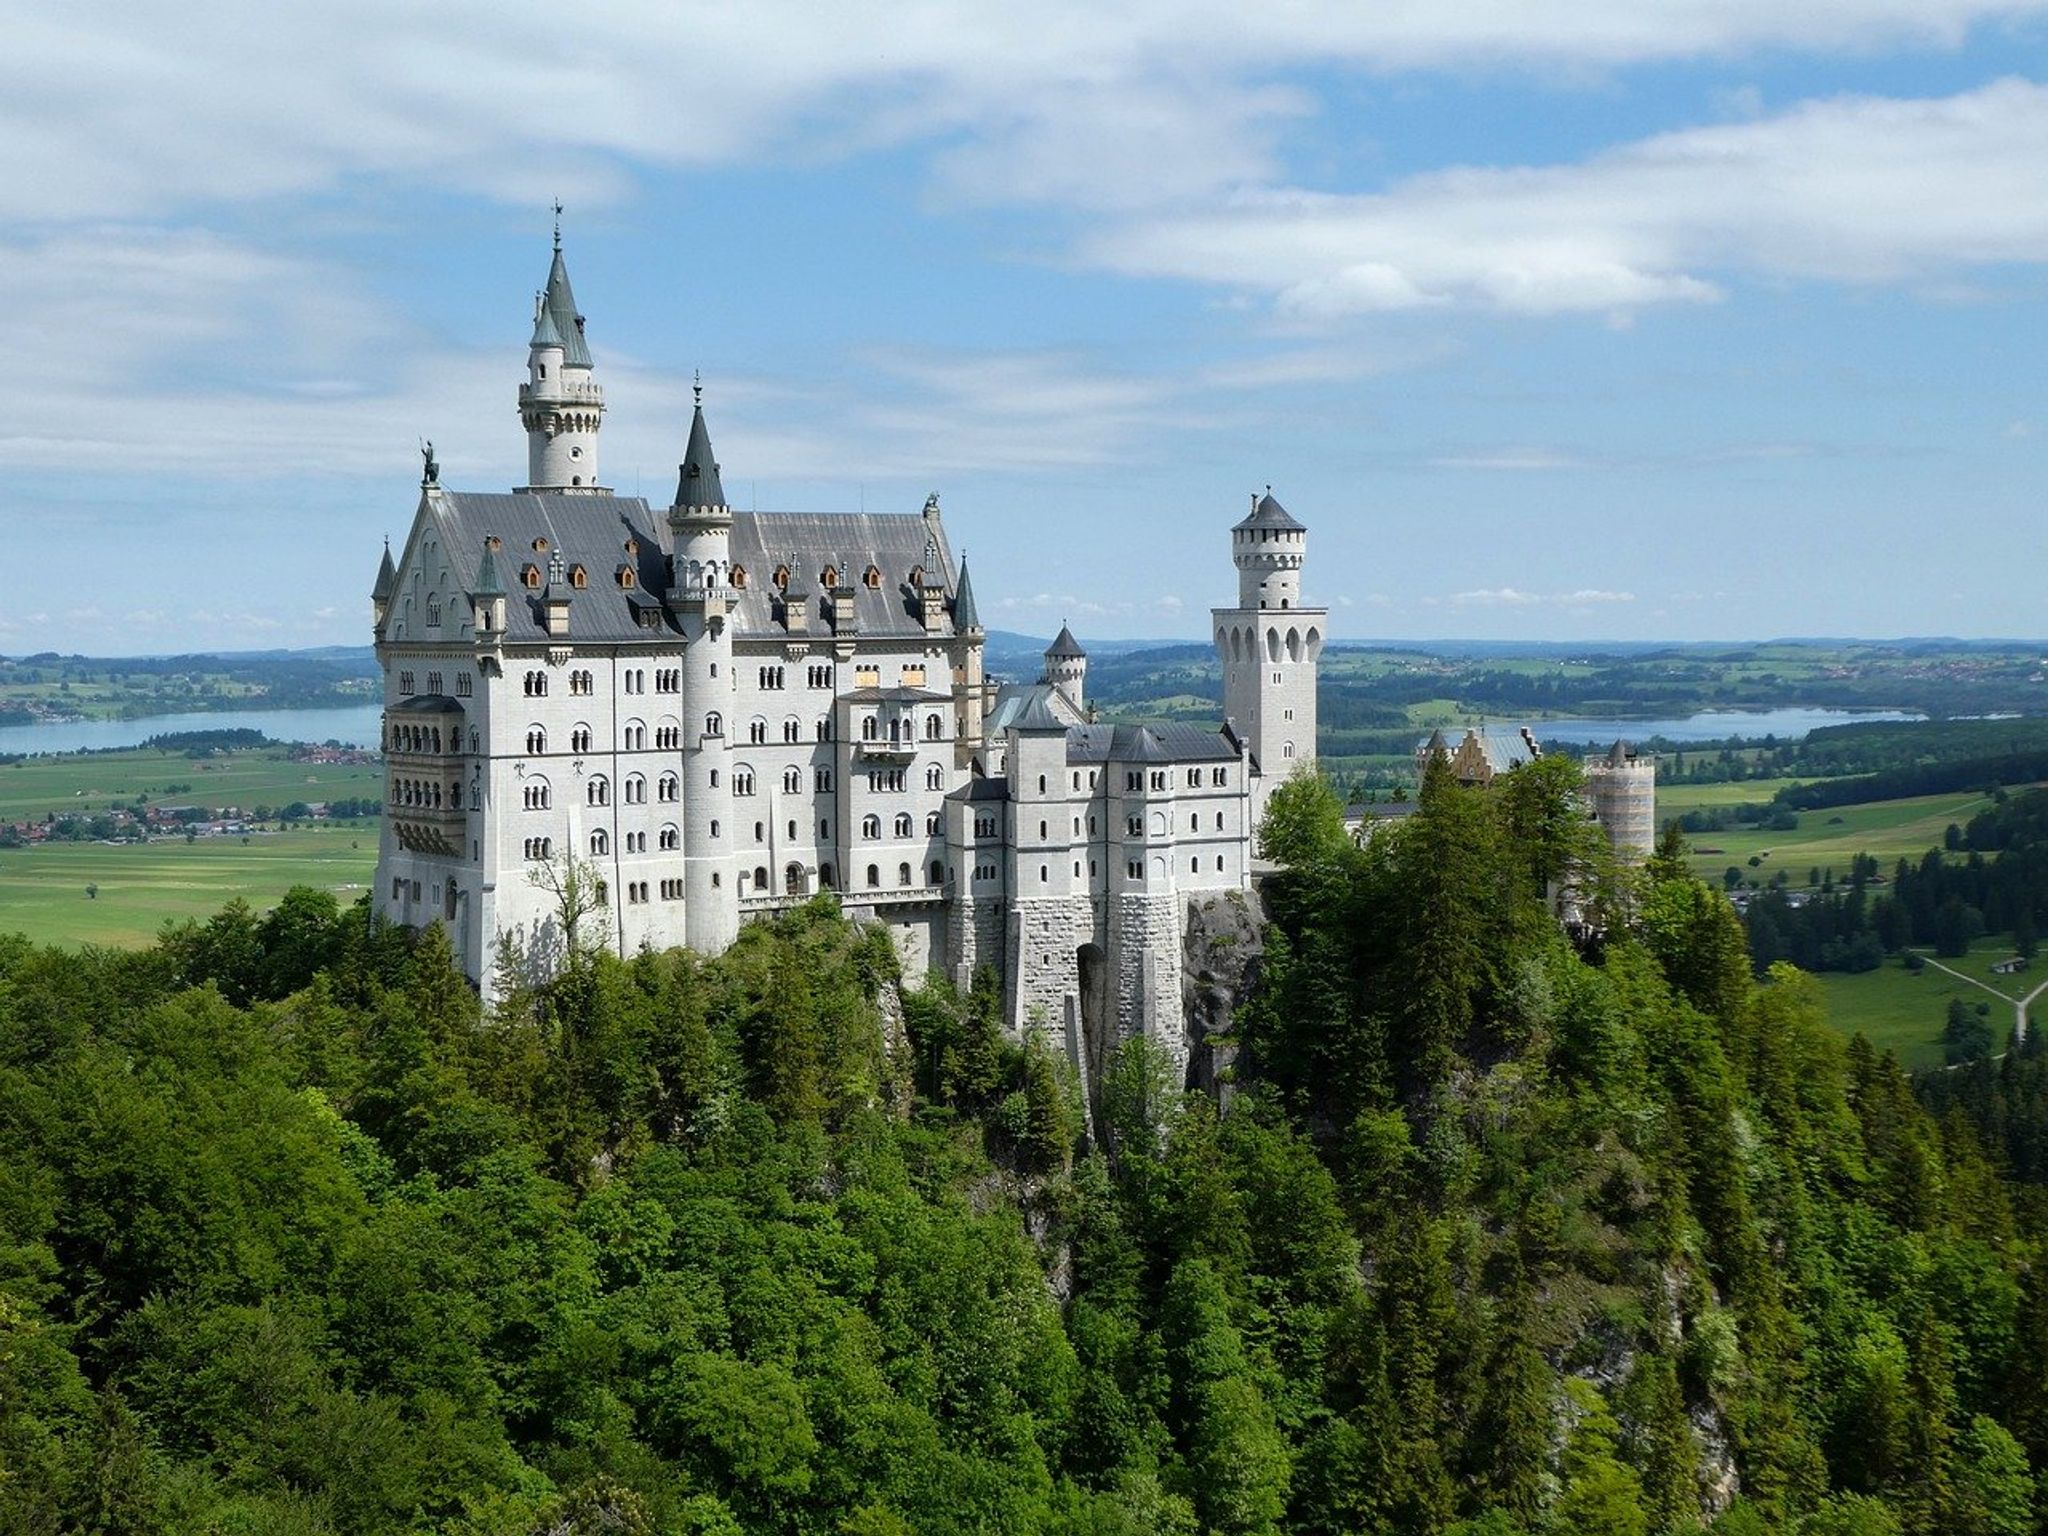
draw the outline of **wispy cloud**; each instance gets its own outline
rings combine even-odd
[[[1471,590],[1453,594],[1448,601],[1456,605],[1478,607],[1520,607],[1535,606],[1588,607],[1636,602],[1635,594],[1629,592],[1587,588],[1557,593],[1537,593],[1505,586],[1500,588]]]

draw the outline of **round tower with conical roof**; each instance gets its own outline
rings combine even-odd
[[[598,482],[598,438],[605,409],[603,389],[595,382],[583,317],[577,310],[561,246],[558,208],[552,264],[545,289],[536,296],[534,326],[529,348],[528,379],[518,387],[518,406],[529,444],[529,483],[525,492],[609,494]]]
[[[1069,626],[1063,622],[1060,632],[1044,654],[1044,680],[1058,689],[1077,713],[1085,714],[1085,682],[1087,667],[1087,655],[1072,633]]]
[[[674,503],[668,512],[673,554],[668,608],[683,634],[683,772],[686,942],[701,953],[718,954],[737,937],[739,906],[733,824],[732,716],[735,698],[730,541],[733,519],[722,485],[702,409],[700,385],[695,392],[692,424]]]

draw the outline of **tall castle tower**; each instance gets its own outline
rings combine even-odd
[[[561,248],[558,204],[553,257],[546,288],[536,299],[534,328],[529,350],[529,375],[518,391],[519,410],[529,443],[529,483],[524,490],[576,494],[610,494],[598,481],[598,436],[605,408],[602,388],[595,382],[581,314],[576,309]]]
[[[692,424],[675,500],[668,513],[673,552],[671,607],[683,633],[685,924],[688,944],[702,954],[718,954],[738,933],[738,864],[734,853],[732,740],[735,691],[730,541],[733,519],[709,440],[697,387]]]
[[[1269,487],[1263,498],[1255,497],[1251,513],[1232,528],[1232,554],[1239,573],[1239,605],[1213,611],[1215,637],[1224,672],[1224,713],[1229,724],[1249,746],[1260,771],[1251,808],[1255,826],[1273,789],[1315,758],[1317,721],[1317,664],[1327,631],[1327,609],[1300,606],[1300,577],[1305,558],[1306,530],[1273,496]]]

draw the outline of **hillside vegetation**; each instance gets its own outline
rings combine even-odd
[[[1177,1089],[1159,1049],[1128,1045],[1088,1103],[1048,1053],[1003,1042],[990,989],[904,988],[887,942],[821,904],[747,931],[727,955],[588,956],[485,1018],[434,933],[418,940],[302,891],[261,919],[238,906],[130,954],[0,949],[0,1530],[215,1532],[1397,1533],[2012,1536],[2036,1530],[2036,1467],[2048,1467],[2048,1289],[2040,1276],[2043,1067],[1976,1068],[1938,1122],[1893,1062],[1825,1030],[1812,982],[1783,965],[1753,980],[1741,922],[1669,849],[1638,891],[1600,873],[1561,760],[1477,794],[1432,774],[1413,819],[1357,851],[1316,781],[1283,790],[1266,835],[1291,872],[1272,884],[1263,981],[1241,1020],[1226,1109]],[[1574,948],[1543,896],[1569,870],[1608,941]]]

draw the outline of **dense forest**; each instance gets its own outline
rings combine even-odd
[[[1134,1040],[1086,1095],[1049,1052],[1002,1038],[992,991],[901,976],[887,939],[821,904],[749,929],[723,957],[573,955],[562,973],[483,1012],[434,930],[419,939],[303,890],[263,917],[235,906],[142,952],[71,954],[0,941],[0,1529],[12,1532],[883,1533],[1400,1533],[1407,1535],[2017,1536],[2035,1531],[2048,1452],[2048,1277],[2041,1272],[2048,1065],[1957,1074],[1937,1119],[1893,1062],[1825,1030],[1812,982],[1782,964],[1756,979],[1736,914],[1667,849],[1639,880],[1604,868],[1559,759],[1472,792],[1433,772],[1414,816],[1358,850],[1318,780],[1290,784],[1266,824],[1268,937],[1217,1099],[1181,1091],[1164,1049]]]

